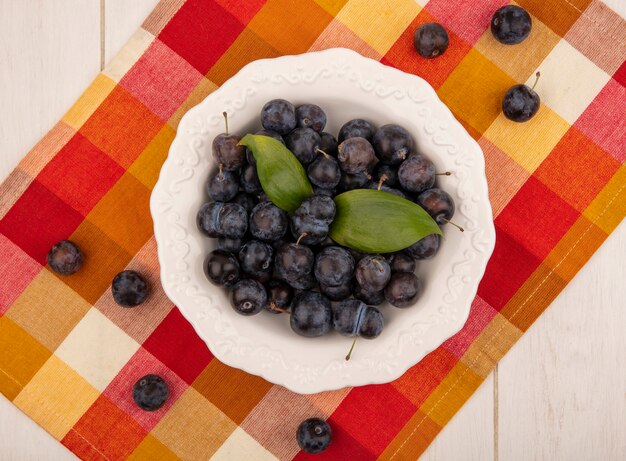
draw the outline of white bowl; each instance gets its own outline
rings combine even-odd
[[[330,49],[323,51],[256,61],[249,64],[183,117],[151,197],[151,209],[156,236],[163,288],[219,360],[300,393],[311,393],[394,380],[463,327],[495,242],[495,234],[481,149],[439,99],[430,85],[420,78],[383,65],[347,49]],[[289,316],[263,312],[253,317],[240,316],[230,307],[227,291],[206,281],[202,262],[215,243],[201,234],[196,227],[196,212],[206,200],[204,185],[213,164],[211,149],[212,138],[224,131],[222,112],[228,112],[230,132],[242,134],[260,129],[260,110],[266,101],[283,97],[297,105],[308,102],[320,105],[328,115],[327,131],[336,135],[342,124],[353,118],[366,118],[378,126],[389,123],[401,124],[414,136],[419,150],[430,157],[439,171],[453,171],[453,176],[441,177],[439,185],[454,197],[457,207],[454,220],[465,228],[464,234],[449,225],[444,227],[445,239],[437,256],[429,261],[420,262],[417,273],[424,281],[424,292],[415,305],[407,309],[381,306],[386,322],[384,332],[375,340],[359,340],[350,362],[344,359],[352,340],[334,333],[318,338],[304,338],[290,331]]]

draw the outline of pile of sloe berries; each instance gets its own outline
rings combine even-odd
[[[210,174],[206,184],[207,201],[197,213],[197,225],[204,235],[217,239],[216,249],[210,252],[204,263],[205,274],[212,283],[229,288],[232,308],[241,315],[254,315],[264,310],[271,313],[289,313],[292,330],[305,337],[319,337],[333,329],[345,336],[375,338],[383,331],[384,317],[378,308],[385,300],[395,307],[404,308],[413,305],[422,292],[422,282],[415,274],[417,260],[432,258],[438,252],[440,237],[434,234],[423,238],[404,250],[391,254],[365,254],[339,245],[328,237],[329,228],[335,216],[334,195],[356,188],[379,189],[415,201],[441,225],[448,223],[455,211],[453,199],[444,191],[436,187],[436,172],[434,164],[416,148],[414,140],[407,130],[395,123],[377,127],[363,119],[350,120],[341,127],[337,138],[324,130],[327,118],[325,112],[316,104],[304,104],[297,107],[285,100],[275,99],[265,104],[261,112],[261,129],[257,134],[270,136],[285,144],[303,166],[314,189],[314,195],[309,197],[290,215],[273,204],[264,193],[258,178],[254,154],[239,144],[240,137],[227,131],[214,139],[212,149],[218,167]]]

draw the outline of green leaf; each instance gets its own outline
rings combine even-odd
[[[267,136],[247,134],[241,140],[239,144],[247,147],[253,154],[256,160],[257,172],[261,185],[265,193],[276,206],[290,213],[299,207],[303,200],[313,194],[313,190],[306,173],[300,162],[286,146],[276,139]]]
[[[424,209],[415,203],[393,194],[387,192],[369,189],[356,189],[341,194],[335,197],[336,211],[335,219],[331,225],[329,234],[332,239],[340,244],[363,252],[374,253],[387,253],[401,250],[411,245],[420,239],[430,234],[442,234],[438,225]]]

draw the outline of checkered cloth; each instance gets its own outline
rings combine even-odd
[[[0,392],[83,459],[306,459],[294,440],[295,427],[307,416],[329,418],[335,437],[323,460],[415,460],[508,351],[622,220],[626,211],[626,23],[598,1],[583,0],[519,0],[534,18],[531,36],[519,46],[500,46],[491,35],[488,24],[493,11],[505,2],[497,0],[432,0],[423,6],[412,0],[367,1],[363,0],[164,0],[106,69],[0,187]],[[497,234],[497,244],[464,329],[392,383],[302,396],[218,362],[161,290],[148,200],[182,115],[251,60],[342,45],[428,80],[484,150]],[[509,86],[532,79],[539,68],[543,76],[537,88],[543,103],[536,117],[523,125],[507,121],[500,112],[501,97]],[[148,302],[134,309],[121,309],[112,300],[109,286],[114,275],[126,267],[147,274],[154,290]],[[138,410],[131,398],[132,384],[147,372],[163,375],[171,388],[170,400],[157,412]],[[45,267],[46,252],[57,240],[73,239],[88,255],[83,269],[71,277],[59,277]],[[443,23],[450,35],[450,48],[438,59],[424,60],[413,51],[412,37],[417,25],[432,21]]]

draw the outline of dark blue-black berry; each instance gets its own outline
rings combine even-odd
[[[404,308],[413,305],[420,295],[422,290],[422,286],[420,281],[416,275],[412,273],[402,272],[393,274],[384,291],[385,297],[388,302],[394,306],[400,308]]]
[[[292,216],[290,225],[292,234],[295,239],[300,242],[307,245],[315,245],[320,243],[327,237],[329,230],[329,226],[334,217],[336,209],[335,204],[331,197],[320,195],[313,195],[303,201],[299,208],[296,209]]]
[[[436,175],[435,167],[432,161],[425,156],[420,154],[413,154],[400,164],[398,171],[398,178],[401,185],[406,191],[417,193],[432,187],[435,183]]]
[[[320,145],[320,149],[330,155],[336,156],[337,154],[338,143],[336,138],[331,134],[327,132],[321,132],[320,135],[321,141]]]
[[[378,309],[372,306],[368,306],[360,300],[356,299],[348,299],[338,303],[335,307],[333,317],[333,326],[336,331],[344,336],[361,336],[367,339],[372,339],[378,336],[382,332],[384,325],[384,320],[382,315]]]
[[[137,272],[130,270],[126,270],[117,274],[113,279],[111,287],[114,300],[117,304],[123,307],[134,307],[144,302],[149,293],[149,286],[145,279]]]
[[[238,282],[240,277],[240,264],[236,257],[230,252],[218,249],[210,252],[205,261],[204,266],[205,273],[209,281],[217,285],[231,286]]]
[[[521,7],[514,5],[506,5],[497,10],[494,14],[491,20],[491,30],[494,37],[501,43],[509,45],[520,43],[528,37],[532,27],[532,21],[530,15]]]
[[[307,337],[316,337],[324,335],[331,329],[332,323],[332,310],[330,302],[326,297],[319,293],[311,291],[306,291],[297,295],[292,302],[290,324],[293,331],[300,335]]]
[[[257,174],[257,170],[255,165],[247,164],[243,169],[240,176],[240,181],[241,187],[246,193],[256,195],[262,193],[263,191],[260,181]]]
[[[241,269],[246,273],[253,276],[262,276],[269,273],[272,269],[273,265],[273,258],[274,250],[270,244],[256,240],[250,240],[239,250],[239,260]]]
[[[255,206],[250,214],[249,225],[250,233],[256,238],[263,241],[270,242],[281,239],[285,234],[288,228],[288,217],[286,212],[277,207],[271,201],[263,201]]]
[[[169,396],[169,389],[167,384],[162,377],[153,374],[149,374],[139,379],[134,385],[132,391],[133,400],[134,400],[138,407],[146,411],[155,411],[161,408],[165,403]]]
[[[404,250],[408,255],[417,260],[425,260],[433,258],[439,249],[441,239],[439,234],[431,234],[419,240]]]
[[[84,259],[83,254],[77,245],[68,240],[61,240],[50,249],[47,255],[47,263],[53,271],[61,275],[70,275],[76,273],[81,268]]]
[[[398,167],[395,165],[391,165],[387,163],[380,162],[375,166],[373,176],[373,180],[377,183],[383,179],[383,184],[393,188],[396,188],[400,186],[400,183],[398,177]]]
[[[364,188],[368,186],[371,180],[370,175],[366,173],[351,174],[342,174],[340,181],[337,188],[340,191],[347,191],[359,188]]]
[[[246,316],[258,314],[263,309],[267,302],[267,293],[264,286],[258,281],[251,279],[245,279],[238,282],[233,286],[231,294],[231,305],[236,312]]]
[[[447,50],[449,43],[449,38],[446,30],[441,24],[432,22],[424,24],[417,29],[414,35],[414,46],[417,52],[424,58],[434,58],[442,54]]]
[[[335,216],[336,208],[333,200],[326,196],[315,196],[315,195],[305,199],[294,213],[294,215],[305,216],[309,216],[326,224],[330,224]]]
[[[393,124],[388,124],[381,127],[375,134],[372,141],[372,145],[376,154],[381,161],[394,165],[401,163],[410,155],[414,148],[414,140],[408,131],[399,125]]]
[[[257,205],[259,201],[256,196],[243,192],[241,192],[236,195],[232,201],[241,205],[245,209],[248,214],[250,214],[253,208]]]
[[[373,147],[367,139],[360,137],[352,137],[342,142],[338,147],[338,153],[337,158],[341,170],[349,174],[357,174],[362,173],[369,176],[378,161]]]
[[[274,265],[277,275],[284,280],[291,284],[292,281],[302,281],[303,278],[311,275],[314,263],[314,255],[311,249],[306,246],[293,243],[288,243],[279,247],[276,251]]]
[[[268,295],[268,299],[265,307],[269,312],[277,314],[290,310],[292,301],[294,294],[294,290],[290,285],[283,281],[275,279],[272,279],[266,283],[266,288]]]
[[[218,236],[222,236],[228,238],[235,239],[243,237],[248,228],[248,216],[244,208],[236,203],[230,202],[224,204],[217,217],[217,230]]]
[[[307,167],[307,173],[311,183],[320,188],[329,189],[333,189],[338,185],[341,178],[341,171],[338,163],[336,159],[326,154],[318,155],[318,157]]]
[[[210,202],[202,205],[197,214],[196,221],[198,229],[205,235],[212,238],[216,238],[220,236],[218,230],[218,216],[224,204],[221,202]]]
[[[416,268],[416,262],[414,258],[404,251],[400,251],[392,254],[387,257],[388,261],[390,265],[392,272],[408,272],[413,273]]]
[[[316,286],[316,280],[313,275],[314,274],[308,274],[297,278],[291,279],[287,282],[296,290],[313,290]]]
[[[514,85],[505,93],[502,104],[502,109],[506,118],[515,122],[525,122],[529,120],[538,112],[540,105],[540,96],[533,90],[540,75],[537,71],[535,83],[532,88],[522,84]]]
[[[217,171],[210,176],[206,184],[206,189],[209,196],[214,200],[224,202],[229,201],[237,195],[239,188],[239,183],[236,173],[222,169]]]
[[[326,125],[327,118],[325,112],[318,106],[314,104],[304,104],[296,108],[296,118],[298,127],[311,128],[320,134]]]
[[[391,269],[386,259],[380,255],[367,255],[359,260],[356,266],[355,275],[358,283],[365,291],[374,292],[379,291],[383,289],[391,277]]]
[[[423,192],[418,196],[416,201],[424,210],[428,212],[431,216],[439,225],[443,225],[449,223],[455,211],[455,203],[451,196],[446,192],[438,188],[432,188]]]
[[[373,137],[376,130],[373,124],[365,120],[361,119],[353,119],[344,124],[341,128],[339,132],[338,138],[338,142],[340,143],[347,139],[354,137],[361,137],[371,141]]]
[[[218,237],[216,247],[217,249],[229,252],[237,253],[242,246],[244,240],[240,239],[231,239],[223,237]]]
[[[319,283],[328,286],[339,286],[347,283],[352,278],[355,267],[355,262],[353,258],[346,249],[336,246],[326,246],[316,257],[314,268],[314,274]]]
[[[215,137],[212,143],[212,154],[218,165],[221,165],[223,170],[235,171],[242,167],[245,162],[245,150],[243,146],[239,145],[240,137],[236,135],[228,133],[228,121],[226,112],[223,112],[226,128],[225,133],[220,134]]]
[[[321,142],[320,136],[316,131],[311,128],[297,128],[288,134],[285,141],[287,147],[298,159],[303,165],[307,165],[313,161],[317,157]]]
[[[354,296],[358,299],[369,305],[377,306],[383,303],[385,299],[383,290],[375,291],[369,291],[364,289],[359,285],[357,283],[354,292]]]
[[[353,279],[349,279],[349,280],[340,285],[336,286],[331,286],[325,285],[320,283],[319,288],[320,292],[328,298],[333,301],[340,301],[344,300],[348,298],[352,295],[355,290],[355,284]]]
[[[332,432],[330,427],[325,421],[318,418],[309,418],[301,423],[298,428],[296,434],[296,440],[301,449],[306,452],[312,454],[316,454],[325,450],[330,444],[332,440]]]
[[[261,123],[264,129],[267,130],[273,131],[281,135],[285,135],[295,128],[297,123],[294,105],[287,101],[282,99],[275,99],[266,103],[263,107],[261,113]]]
[[[321,188],[316,186],[313,188],[314,194],[315,195],[322,195],[330,197],[334,197],[336,194],[336,189],[329,189]]]

